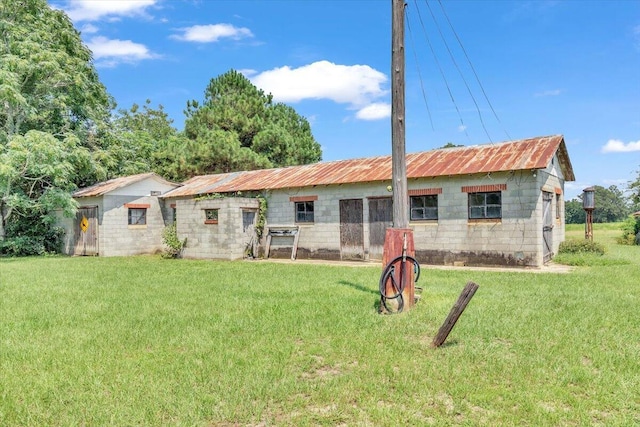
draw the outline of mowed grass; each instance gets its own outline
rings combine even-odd
[[[603,239],[609,250],[595,266],[577,267],[569,274],[425,269],[418,284],[424,288],[421,301],[410,311],[393,316],[377,315],[379,268],[257,262],[225,262],[161,259],[156,257],[0,259],[0,426],[150,425],[223,426],[301,426],[310,425],[377,426],[418,425],[621,426],[640,425],[640,248],[613,244],[618,232],[601,230],[595,225],[595,240]],[[434,350],[429,344],[468,280],[481,286],[443,346]],[[583,230],[568,230],[568,238],[584,238]]]

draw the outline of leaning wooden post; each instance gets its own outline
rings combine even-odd
[[[446,339],[455,325],[458,319],[461,315],[479,287],[480,286],[473,282],[468,282],[457,301],[452,308],[449,314],[440,328],[436,336],[433,340],[431,346],[434,347],[438,347],[443,344]]]

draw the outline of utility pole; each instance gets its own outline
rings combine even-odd
[[[404,38],[404,21],[405,5],[404,0],[392,0],[392,111],[391,115],[392,141],[392,183],[393,227],[386,229],[383,256],[383,271],[393,271],[393,280],[384,281],[382,300],[386,298],[392,298],[396,301],[403,301],[400,307],[411,308],[415,303],[415,293],[413,264],[409,264],[415,255],[413,232],[409,227],[409,218],[408,211],[409,203],[407,181],[405,141],[405,61]],[[399,292],[402,297],[394,298]]]
[[[391,126],[392,132],[392,174],[393,228],[408,228],[408,196],[406,170],[405,127],[405,62],[404,39],[404,12],[405,5],[404,0],[392,0],[392,108],[391,112],[392,120]]]

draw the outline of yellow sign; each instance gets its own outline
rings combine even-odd
[[[84,214],[80,222],[80,228],[82,232],[86,232],[89,226],[89,222]]]

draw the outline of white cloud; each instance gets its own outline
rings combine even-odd
[[[266,92],[273,94],[275,100],[282,102],[297,102],[307,99],[326,99],[343,104],[348,104],[350,109],[360,110],[356,116],[361,119],[370,120],[388,117],[388,113],[384,112],[383,104],[374,102],[387,95],[388,91],[381,87],[387,82],[387,75],[366,65],[341,65],[332,63],[328,61],[320,61],[297,68],[291,68],[286,66],[259,73],[251,78],[252,83]]]
[[[254,75],[257,74],[257,70],[251,69],[241,69],[236,71],[240,72],[239,73],[248,78],[249,78]]]
[[[204,43],[209,43],[216,42],[223,38],[230,38],[234,40],[239,40],[245,38],[249,38],[253,37],[253,33],[248,28],[240,27],[236,27],[230,24],[212,24],[210,25],[197,25],[190,27],[177,29],[183,33],[181,34],[172,35],[171,38],[182,41]]]
[[[87,24],[83,26],[82,27],[80,30],[82,34],[93,34],[98,32],[99,30],[97,27],[91,24]]]
[[[156,4],[157,0],[83,0],[76,0],[72,1],[68,0],[62,8],[73,21],[93,21],[105,18],[111,19],[120,17],[139,16],[144,16],[147,8]]]
[[[87,44],[93,53],[93,58],[100,62],[95,65],[106,66],[113,66],[123,62],[132,63],[147,59],[154,59],[160,56],[155,54],[148,49],[145,45],[136,43],[129,40],[108,39],[102,36],[98,36],[92,38]]]
[[[631,152],[640,151],[640,140],[636,141],[632,141],[626,144],[620,140],[610,139],[602,148],[602,153],[617,152]]]
[[[552,90],[547,90],[540,92],[535,93],[534,96],[535,97],[540,97],[557,96],[561,94],[563,90],[559,89],[554,89]]]
[[[457,129],[458,129],[458,132],[462,132],[466,131],[467,127],[466,125],[459,125]]]
[[[363,120],[378,120],[390,117],[391,113],[391,105],[387,103],[373,103],[359,110],[356,114],[356,118]]]

